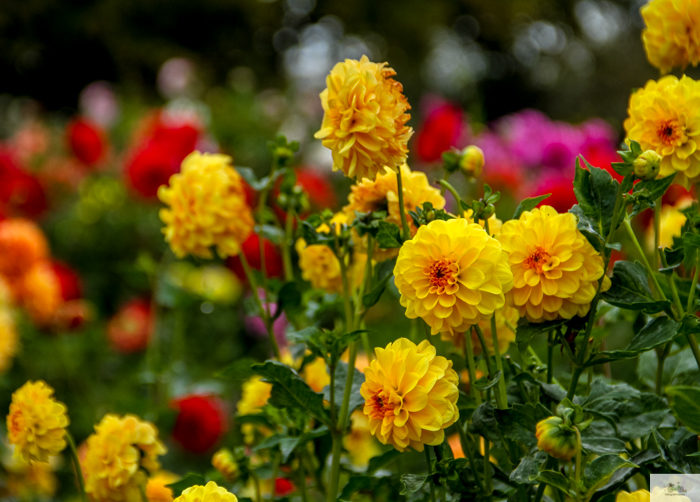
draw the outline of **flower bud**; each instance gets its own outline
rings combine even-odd
[[[495,207],[493,204],[489,204],[481,211],[480,215],[480,219],[487,220],[492,216],[495,214]]]
[[[536,434],[538,442],[538,448],[555,458],[567,461],[576,455],[578,447],[576,433],[572,427],[565,425],[562,419],[555,416],[553,416],[539,422],[536,427]]]
[[[239,475],[239,467],[230,450],[224,448],[215,453],[212,458],[212,464],[221,474],[227,482],[235,482]]]
[[[481,175],[484,163],[484,156],[483,152],[478,146],[471,145],[463,149],[459,164],[464,173],[476,178]]]
[[[662,158],[658,153],[652,150],[647,150],[638,157],[633,163],[634,173],[637,178],[644,181],[650,181],[656,179],[659,172]]]

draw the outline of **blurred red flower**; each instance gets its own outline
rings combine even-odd
[[[68,143],[76,158],[88,166],[93,166],[99,162],[105,155],[107,144],[106,135],[102,128],[96,124],[84,118],[75,118],[67,125],[67,137]]]
[[[0,148],[0,213],[9,216],[23,216],[31,218],[38,218],[47,208],[47,203],[45,191],[38,179],[20,167],[15,156],[11,150],[4,148]]]
[[[82,287],[81,280],[77,272],[68,265],[59,261],[52,261],[51,266],[60,285],[61,293],[63,301],[65,302],[78,299],[82,297]]]
[[[209,395],[187,395],[172,401],[171,406],[179,411],[172,433],[173,438],[186,450],[199,454],[207,452],[218,442],[225,432],[227,419],[222,402],[218,397]]]
[[[556,175],[542,178],[532,193],[531,197],[547,194],[552,194],[539,205],[550,205],[560,213],[567,212],[571,207],[577,203],[576,197],[573,188],[573,177],[558,175]]]
[[[418,158],[423,162],[428,163],[439,161],[443,152],[454,146],[456,147],[465,129],[464,114],[459,107],[451,103],[443,103],[432,110],[427,116],[418,132],[416,141],[417,145],[416,150]]]
[[[265,259],[265,268],[268,277],[277,278],[282,277],[283,273],[283,263],[280,251],[269,239],[263,237],[263,247]],[[261,260],[259,235],[252,233],[240,247],[245,256],[251,268],[259,271],[262,267]],[[246,281],[247,279],[239,256],[232,256],[227,259],[227,265],[242,281]]]
[[[622,160],[615,150],[608,142],[602,141],[597,142],[590,142],[584,145],[580,155],[591,165],[597,167],[607,170],[617,181],[621,181],[624,178],[614,170],[611,164],[615,162],[621,162]],[[585,167],[583,161],[581,167]]]
[[[284,497],[289,495],[295,491],[295,487],[293,483],[289,479],[285,478],[277,478],[275,481],[275,496],[280,497]]]
[[[143,350],[147,347],[153,332],[154,326],[154,321],[150,301],[143,299],[133,299],[122,306],[117,313],[109,322],[107,326],[107,335],[113,348],[117,351],[123,353],[131,353]]]

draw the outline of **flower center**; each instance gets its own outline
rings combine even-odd
[[[677,144],[680,139],[682,135],[682,131],[680,126],[676,120],[668,120],[660,123],[657,129],[657,134],[662,143],[666,145],[670,145]]]
[[[446,259],[441,259],[426,268],[425,272],[429,277],[430,285],[439,288],[444,288],[451,284],[455,284],[455,272],[453,263]]]
[[[539,245],[534,252],[525,260],[525,265],[527,268],[536,269],[538,274],[543,274],[543,266],[549,262],[550,255]]]
[[[380,394],[375,394],[372,399],[374,400],[372,414],[371,418],[378,419],[383,419],[386,415],[393,414],[394,404],[389,403],[384,401],[384,399]]]
[[[12,413],[10,417],[9,424],[9,433],[13,434],[17,434],[23,431],[25,427],[24,426],[25,421],[23,415],[21,411],[17,411]]]

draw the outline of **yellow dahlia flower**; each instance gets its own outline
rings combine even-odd
[[[700,93],[700,83],[686,76],[678,80],[674,75],[669,75],[657,81],[651,80],[642,88],[631,94],[628,111],[628,117],[624,123],[628,139],[638,141],[643,151],[653,150],[663,157],[659,176],[665,177],[678,172],[675,181],[686,188],[700,179],[700,151],[697,144],[700,131],[700,102],[697,98]]]
[[[571,213],[558,214],[551,206],[543,206],[530,212],[524,212],[518,220],[505,222],[498,238],[508,255],[514,279],[514,286],[507,296],[508,304],[518,309],[521,317],[527,317],[530,322],[539,322],[561,318],[569,319],[577,315],[582,316],[587,314],[598,287],[598,281],[604,275],[604,266],[602,258],[577,228],[577,218]]]
[[[503,223],[495,214],[488,219],[489,225],[489,234],[494,237],[500,233]],[[464,216],[469,223],[475,223],[472,217],[473,213],[473,209],[469,209],[464,212]],[[483,228],[485,228],[485,221],[480,219],[478,224]]]
[[[239,475],[239,466],[230,450],[224,448],[215,453],[212,458],[212,464],[214,467],[222,476],[226,481],[231,482],[236,481]]]
[[[506,304],[495,312],[499,351],[502,355],[507,351],[511,343],[515,342],[515,333],[510,326],[515,327],[520,319],[519,310]],[[478,324],[482,331],[489,353],[494,355],[493,339],[491,332],[491,321],[482,320]],[[462,352],[464,343],[464,333],[457,332],[453,334],[446,332],[442,332],[441,339],[448,341],[452,341]],[[474,330],[469,330],[475,355],[480,355],[482,352],[482,347],[479,339]]]
[[[101,422],[95,426],[95,431],[87,440],[87,451],[82,466],[85,479],[85,490],[94,502],[118,501],[137,502],[141,500],[141,491],[147,483],[144,471],[155,473],[161,468],[157,458],[168,451],[158,438],[158,431],[152,423],[144,421],[133,415],[121,417],[111,414],[104,416]]]
[[[162,185],[158,191],[158,198],[168,206],[160,211],[160,218],[166,225],[163,232],[175,255],[181,258],[189,254],[204,258],[212,258],[211,248],[215,246],[219,256],[224,257],[236,255],[240,252],[240,247],[254,229],[254,221],[251,211],[246,202],[243,180],[231,165],[231,157],[220,154],[202,154],[196,151],[190,154],[183,160],[180,173],[172,175],[168,186]]]
[[[356,410],[351,416],[351,429],[350,433],[343,437],[343,445],[348,452],[352,464],[359,468],[363,468],[367,466],[371,458],[378,456],[381,452],[378,442],[371,434],[369,424],[369,418],[360,410]]]
[[[631,493],[624,491],[620,491],[617,495],[616,502],[650,502],[651,498],[650,492],[642,489],[643,490],[638,490]]]
[[[497,240],[491,237],[478,225],[469,223],[463,218],[445,221],[437,220],[419,228],[416,237],[402,245],[394,271],[396,286],[401,294],[400,302],[406,309],[406,316],[412,319],[420,317],[431,327],[431,334],[465,332],[472,325],[491,318],[494,312],[505,304],[505,294],[513,285],[513,276],[508,265],[508,257]]]
[[[351,220],[354,218],[354,212],[387,211],[386,221],[393,223],[401,227],[401,218],[398,197],[397,178],[395,172],[385,166],[384,172],[378,175],[375,180],[365,179],[360,181],[351,187],[351,192],[348,198],[348,203],[343,209]],[[404,202],[404,207],[407,215],[425,202],[431,202],[436,209],[443,209],[445,205],[445,200],[438,189],[431,186],[425,173],[418,171],[414,172],[404,163],[401,167]],[[373,253],[373,259],[380,261],[394,257],[398,254],[398,249],[375,249]],[[412,236],[416,234],[417,229],[409,215],[407,219]],[[361,250],[366,253],[366,239],[363,239],[359,244]]]
[[[271,395],[272,385],[263,381],[261,376],[257,375],[252,377],[243,384],[241,397],[237,404],[237,411],[240,416],[259,413],[266,404]],[[241,430],[244,436],[244,440],[246,444],[252,444],[255,439],[255,433],[256,427],[252,424],[246,423],[242,425]]]
[[[19,340],[15,324],[14,316],[11,310],[5,307],[0,307],[0,375],[10,368],[13,359],[20,347]]]
[[[391,77],[397,73],[383,63],[373,63],[364,55],[359,61],[347,59],[342,63],[336,64],[327,78],[327,87],[320,95],[324,113],[322,127],[314,136],[322,140],[322,144],[333,152],[333,170],[342,170],[347,177],[360,179],[367,178],[373,179],[386,166],[396,171],[405,161],[408,153],[407,143],[414,130],[404,124],[411,118],[407,111],[410,107],[403,93],[402,85]]]
[[[680,210],[690,206],[693,201],[691,197],[685,197],[677,201],[676,205],[663,205],[660,212],[659,237],[659,246],[662,248],[673,248],[673,237],[680,237],[682,229],[686,222],[687,218]],[[654,249],[655,245],[655,232],[653,224],[647,228],[646,235],[646,241],[647,245],[650,249]]]
[[[48,462],[50,456],[59,454],[66,446],[66,428],[69,423],[66,406],[53,398],[54,390],[43,381],[33,382],[29,381],[13,393],[8,416],[6,420],[8,432],[8,441],[15,446],[15,455],[29,463],[36,461],[41,462]]]
[[[56,493],[58,486],[58,482],[53,462],[36,462],[29,464],[19,458],[15,458],[13,464],[5,466],[8,474],[6,484],[8,494],[16,499],[21,500],[51,499]],[[59,457],[52,457],[53,460]]]
[[[436,356],[436,349],[426,340],[417,345],[405,338],[401,338],[383,348],[374,349],[377,357],[365,371],[365,380],[360,391],[365,401],[364,414],[368,416],[370,432],[383,444],[392,444],[399,452],[411,448],[422,452],[425,445],[438,445],[444,441],[444,429],[453,424],[460,417],[457,406],[459,378],[452,368],[452,362],[441,356]]]
[[[689,65],[697,66],[700,61],[700,0],[653,0],[641,8],[641,13],[647,28],[642,32],[642,37],[649,62],[654,66],[660,69],[663,74],[669,73],[673,67],[679,67],[683,70]]]
[[[319,393],[322,392],[324,387],[330,384],[330,377],[328,373],[324,359],[318,356],[315,360],[309,363],[304,366],[302,376],[305,381],[314,391]]]
[[[172,502],[174,498],[173,490],[169,487],[167,485],[177,482],[181,477],[171,472],[161,471],[148,479],[145,490],[147,502]]]
[[[237,502],[238,500],[236,496],[228,491],[224,488],[219,486],[212,481],[211,481],[204,486],[198,485],[185,489],[180,496],[175,499],[175,502]]]

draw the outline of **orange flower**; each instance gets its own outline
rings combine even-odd
[[[35,223],[24,219],[8,219],[0,222],[0,274],[10,277],[17,277],[25,273],[37,263],[47,258],[49,254],[47,241],[43,233]]]

